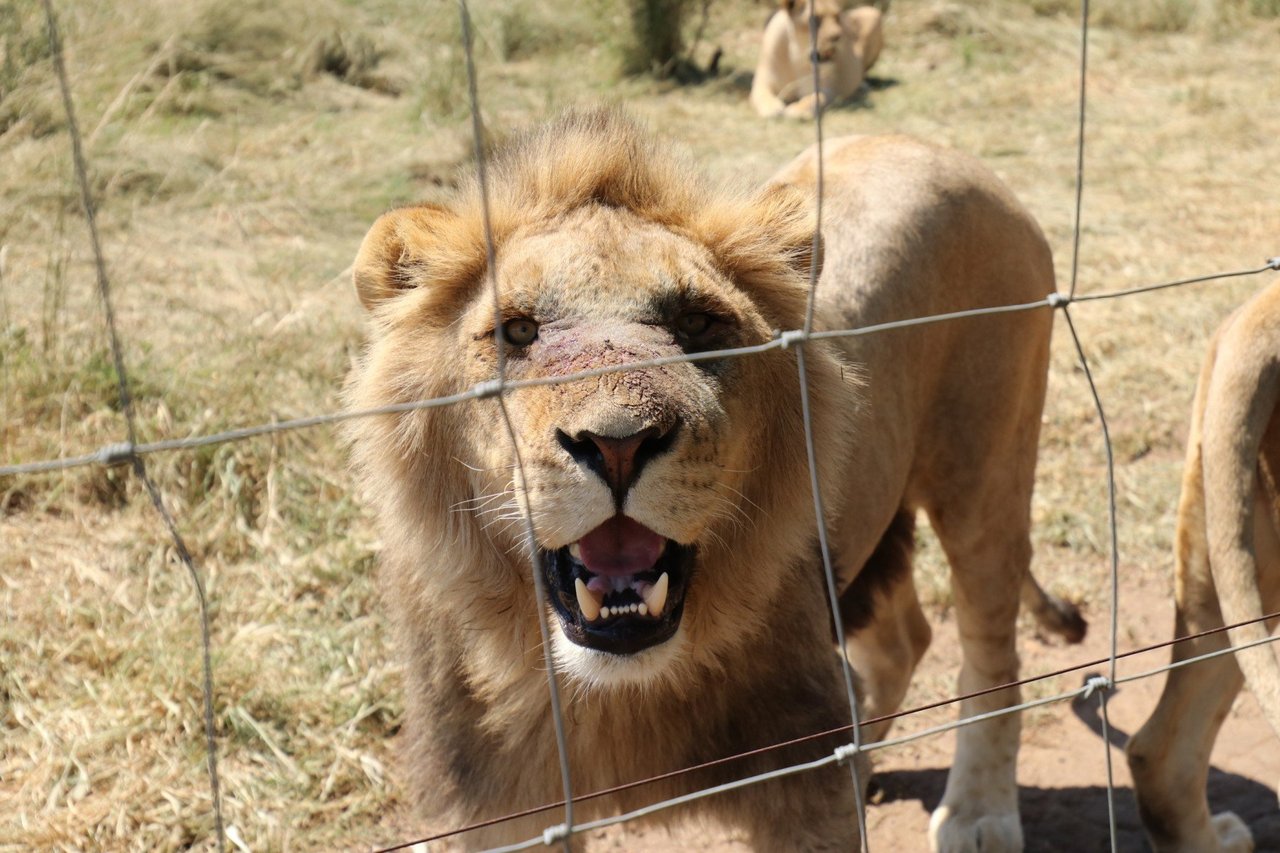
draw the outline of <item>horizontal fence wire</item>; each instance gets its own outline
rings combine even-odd
[[[806,334],[803,329],[780,331],[765,343],[618,364],[552,377],[513,380],[487,380],[450,395],[403,402],[368,409],[340,411],[264,423],[190,437],[135,443],[113,443],[87,454],[11,464],[0,466],[0,477],[52,473],[80,467],[128,464],[133,456],[184,451],[287,432],[332,425],[351,420],[448,406],[528,388],[567,383],[612,374],[679,363],[735,358],[791,347],[806,340],[831,340],[863,336],[948,321],[1049,308],[1060,308],[1075,302],[1108,300],[1210,281],[1261,274],[1270,271],[1280,271],[1280,256],[1270,258],[1258,266],[1079,296],[1072,299],[1058,292],[1032,302],[968,309],[838,330],[818,330]]]
[[[1040,699],[1025,702],[982,715],[957,720],[918,732],[861,745],[860,750],[868,752],[904,744],[970,724],[1078,697],[1086,698],[1093,693],[1121,684],[1161,675],[1173,670],[1258,646],[1280,642],[1280,636],[1272,636],[1237,646],[1230,646],[1124,676],[1090,678],[1082,687]],[[574,797],[575,803],[582,803],[753,757],[764,755],[848,732],[850,726],[840,726],[792,739]],[[861,728],[902,719],[1003,690],[1025,686],[1069,674],[1111,664],[1113,656],[1107,656],[983,689],[860,721]],[[475,822],[414,840],[375,849],[369,853],[388,853],[430,843],[563,807],[563,801],[556,801]],[[1280,610],[1263,616],[1128,650],[1115,655],[1114,660],[1122,660],[1225,633],[1240,627],[1280,619]],[[763,773],[756,781],[768,781],[772,776]],[[813,768],[828,766],[826,760]],[[673,806],[689,801],[683,797]]]

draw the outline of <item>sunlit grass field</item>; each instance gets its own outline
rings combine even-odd
[[[342,379],[362,340],[362,314],[349,282],[349,262],[375,215],[394,204],[443,198],[471,157],[470,120],[456,6],[387,0],[87,1],[57,5],[143,441],[338,410]],[[377,536],[352,484],[338,430],[323,428],[149,458],[148,463],[207,582],[212,612],[216,720],[226,818],[247,850],[360,849],[407,839],[419,829],[405,808],[395,755],[401,704],[399,675],[375,592]],[[58,474],[0,479],[0,849],[210,849],[213,827],[205,762],[196,597],[166,531],[127,469],[86,468]],[[1079,290],[1091,292],[1253,266],[1280,254],[1278,8],[1265,0],[1145,0],[1097,4],[1091,40]],[[125,435],[41,4],[15,0],[0,8],[0,465],[90,452]],[[1079,8],[1066,0],[896,0],[886,17],[886,47],[865,96],[826,115],[826,136],[901,130],[976,153],[1014,188],[1047,230],[1064,289],[1071,270],[1079,73]],[[716,179],[761,181],[814,139],[811,124],[759,120],[745,100],[767,5],[715,0],[691,58],[700,63],[721,48],[720,73],[694,86],[619,73],[629,19],[618,0],[565,4],[496,0],[474,4],[482,115],[493,139],[570,105],[617,103],[688,148]],[[1262,275],[1072,309],[1108,412],[1117,463],[1122,571],[1166,595],[1177,487],[1191,391],[1206,337],[1233,306],[1272,279]],[[1057,332],[1036,502],[1036,574],[1103,624],[1108,576],[1104,454],[1093,405],[1064,329]],[[922,586],[931,613],[946,616],[950,598],[941,559],[925,535]],[[908,702],[944,693],[950,683],[926,682]]]

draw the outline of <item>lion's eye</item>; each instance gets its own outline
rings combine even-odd
[[[502,329],[504,339],[510,344],[517,346],[526,346],[532,343],[538,336],[538,324],[527,318],[515,318],[504,322]]]
[[[675,325],[676,330],[681,336],[690,339],[696,339],[706,334],[712,326],[713,321],[710,315],[700,312],[690,312],[677,317]]]

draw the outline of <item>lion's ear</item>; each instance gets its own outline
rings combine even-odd
[[[808,283],[811,274],[820,275],[823,269],[825,244],[818,223],[815,196],[789,184],[770,184],[763,189],[757,200],[757,205],[763,205],[766,211],[767,221],[773,224],[778,244],[783,250],[786,263]]]
[[[812,263],[817,262],[817,271],[821,273],[822,243],[820,237],[815,240],[817,221],[813,195],[789,184],[769,183],[748,200],[708,206],[694,225],[694,230],[716,258],[720,267],[744,288],[775,311],[778,322],[794,322],[805,303]]]
[[[730,273],[750,276],[754,273],[783,268],[808,279],[816,245],[820,272],[822,257],[822,240],[815,240],[817,217],[813,195],[789,184],[770,182],[745,202],[732,202],[726,205],[714,205],[705,210],[695,228]]]
[[[814,196],[793,185],[784,183],[768,183],[751,199],[747,224],[761,231],[763,241],[774,249],[785,265],[808,282],[816,256],[816,270],[820,275],[823,258],[823,242],[817,230],[816,202]]]
[[[374,224],[362,242],[353,265],[353,280],[360,302],[370,311],[411,289],[429,284],[434,285],[456,283],[472,274],[479,258],[458,217],[447,209],[433,204],[395,209],[382,215]]]

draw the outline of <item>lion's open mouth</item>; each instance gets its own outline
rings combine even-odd
[[[553,607],[560,618],[565,636],[578,645],[615,654],[632,654],[665,641],[675,634],[682,614],[685,593],[696,550],[663,537],[624,515],[616,515],[575,542],[558,550],[542,552],[542,564]]]

